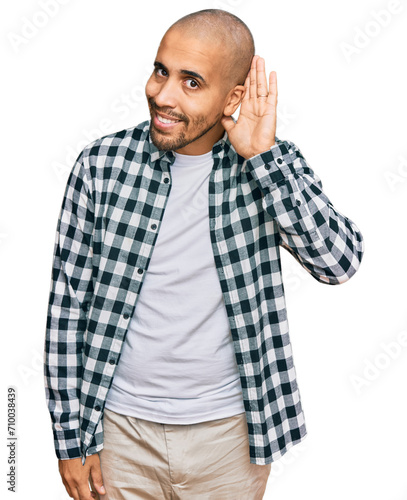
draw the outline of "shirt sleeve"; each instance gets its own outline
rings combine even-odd
[[[51,417],[56,455],[60,459],[68,459],[81,457],[79,412],[82,370],[82,353],[87,320],[87,307],[92,295],[92,237],[94,222],[94,216],[90,185],[85,176],[82,152],[76,161],[68,179],[58,221],[55,241],[47,317],[44,358],[44,373],[47,404]]]
[[[255,156],[247,160],[247,165],[263,194],[263,207],[277,223],[281,239],[280,244],[289,251],[314,278],[321,282],[329,284],[339,284],[348,280],[359,268],[364,250],[363,238],[357,226],[349,219],[336,210],[323,191],[321,181],[307,163],[298,147],[292,142],[279,140],[270,150]]]

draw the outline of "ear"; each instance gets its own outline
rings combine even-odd
[[[237,85],[230,91],[226,99],[226,103],[224,109],[224,116],[231,116],[236,110],[240,104],[244,96],[245,92],[245,86],[241,85]]]

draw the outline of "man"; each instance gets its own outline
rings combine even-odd
[[[305,437],[306,431],[289,338],[279,252],[281,246],[290,252],[311,275],[323,284],[345,283],[358,270],[363,254],[363,238],[354,223],[336,210],[322,191],[322,185],[294,143],[276,138],[277,74],[272,71],[267,82],[264,59],[254,54],[253,38],[245,23],[231,14],[216,9],[197,12],[181,19],[169,28],[159,46],[152,74],[145,88],[152,120],[97,140],[82,150],[69,177],[57,229],[45,346],[45,383],[61,476],[70,497],[83,500],[100,496],[111,499],[162,498],[262,499],[272,462]],[[238,121],[231,117],[241,104]]]

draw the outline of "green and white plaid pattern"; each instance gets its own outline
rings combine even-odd
[[[78,157],[68,179],[57,227],[46,331],[44,369],[47,404],[51,415],[57,458],[64,459],[83,457],[103,449],[103,411],[106,398],[149,263],[171,189],[171,165],[175,158],[173,152],[158,151],[150,140],[148,120],[138,126],[105,136],[88,145]],[[336,210],[322,191],[322,185],[293,142],[276,140],[277,147],[247,160],[239,156],[225,136],[213,146],[214,163],[209,182],[209,226],[214,258],[229,319],[233,344],[242,387],[249,437],[251,464],[267,464],[279,458],[307,434],[291,351],[280,260],[280,247],[286,248],[314,278],[323,283],[338,284],[348,280],[359,267],[363,252],[363,239],[355,224]]]

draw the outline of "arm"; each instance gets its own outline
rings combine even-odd
[[[364,248],[363,237],[354,223],[337,211],[322,190],[322,183],[309,166],[297,146],[291,142],[277,140],[277,144],[267,151],[248,160],[247,165],[263,193],[263,207],[277,222],[281,239],[280,244],[289,251],[314,278],[323,283],[338,284],[345,282],[357,271],[361,261]]]
[[[238,119],[236,123],[228,116],[223,116],[222,123],[236,152],[247,160],[247,167],[263,193],[263,207],[276,221],[281,239],[280,244],[285,248],[318,280],[324,283],[335,284],[344,282],[356,272],[363,254],[363,238],[355,224],[337,211],[322,190],[322,184],[307,163],[297,146],[291,142],[276,140],[277,81],[275,72],[270,72],[268,92],[264,60],[255,55],[245,83],[245,90]]]
[[[52,422],[56,455],[59,459],[59,468],[63,482],[70,496],[76,499],[92,499],[87,479],[91,473],[97,491],[103,494],[99,458],[97,454],[86,458],[86,462],[82,465],[80,437],[80,399],[82,368],[82,353],[87,320],[87,307],[93,295],[92,278],[92,240],[94,216],[90,185],[85,173],[83,151],[76,161],[68,179],[58,221],[55,241],[45,340],[44,365],[44,378],[47,403]]]
[[[56,454],[59,459],[67,459],[81,457],[79,425],[79,402],[81,383],[83,339],[87,323],[86,304],[91,300],[92,290],[92,258],[91,243],[93,228],[93,206],[84,172],[82,154],[77,160],[69,176],[57,225],[48,308],[45,344],[45,361],[44,365],[46,398],[52,421]]]

